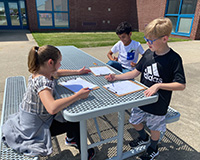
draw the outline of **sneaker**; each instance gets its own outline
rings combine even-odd
[[[134,140],[129,143],[130,147],[133,148],[143,145],[150,143],[150,138],[149,135],[146,141],[144,140],[140,137],[138,137],[138,138]]]
[[[78,146],[74,140],[73,142],[73,139],[69,141],[67,137],[65,139],[65,143],[67,146],[71,146],[78,147]]]
[[[152,160],[157,156],[159,155],[158,147],[157,146],[156,150],[154,150],[150,147],[148,147],[146,152],[142,155],[140,156],[140,160]]]
[[[88,148],[88,160],[93,160],[95,156],[95,152],[94,148],[90,148],[89,150]]]

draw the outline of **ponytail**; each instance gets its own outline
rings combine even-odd
[[[28,68],[29,72],[34,73],[38,71],[40,67],[40,66],[44,65],[44,63],[50,59],[51,59],[56,63],[59,58],[60,58],[61,54],[59,50],[55,47],[50,45],[45,45],[47,46],[38,47],[36,46],[32,47],[32,48],[29,53],[28,60]]]
[[[33,47],[32,48],[29,53],[28,60],[28,68],[29,72],[33,73],[39,69],[38,58],[38,53],[39,47],[35,46]]]

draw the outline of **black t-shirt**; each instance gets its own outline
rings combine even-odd
[[[167,54],[160,56],[157,55],[149,49],[148,49],[140,60],[136,66],[136,69],[141,72],[141,83],[145,84],[148,88],[156,83],[167,83],[176,82],[184,84],[186,83],[182,61],[181,57],[175,52],[171,49],[170,50]],[[167,112],[168,106],[170,102],[172,91],[162,90],[160,89],[158,92],[159,97],[157,102],[155,103],[143,106],[140,106],[140,110],[141,109],[146,112],[156,115],[165,115]]]

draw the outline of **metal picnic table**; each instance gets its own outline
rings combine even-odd
[[[88,149],[111,141],[117,139],[117,156],[111,159],[124,159],[126,153],[123,153],[123,146],[124,124],[125,110],[135,107],[141,106],[147,104],[156,102],[158,98],[158,95],[154,95],[150,97],[145,97],[142,90],[140,91],[123,96],[119,97],[102,87],[109,83],[103,76],[96,76],[91,73],[84,75],[75,75],[71,76],[61,77],[57,80],[57,83],[75,78],[80,77],[90,82],[99,86],[101,88],[91,91],[89,97],[83,100],[79,100],[62,111],[63,117],[68,121],[76,122],[80,121],[81,141],[81,160],[87,160],[87,151]],[[99,142],[88,145],[87,142],[87,120],[93,118],[111,113],[115,113],[113,112],[118,112],[118,132],[117,136],[107,139],[103,140]],[[61,69],[79,69],[84,66],[87,68],[97,66],[108,66],[116,74],[122,73],[118,71],[97,59],[84,52],[77,48],[73,46],[60,46],[56,47],[61,51],[62,55]],[[56,85],[56,97],[61,98],[70,96],[74,93],[59,85]],[[140,82],[133,80],[138,83]]]

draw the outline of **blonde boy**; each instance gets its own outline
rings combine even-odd
[[[145,96],[150,96],[158,92],[159,97],[157,102],[149,105],[141,106],[137,108],[133,108],[131,114],[129,121],[138,132],[139,133],[139,137],[133,141],[128,144],[133,148],[150,142],[150,146],[148,147],[146,152],[139,159],[146,160],[152,160],[159,154],[158,147],[158,141],[160,137],[160,132],[166,132],[165,116],[167,112],[168,106],[170,102],[172,91],[177,90],[184,90],[186,81],[181,57],[174,51],[170,48],[167,43],[169,37],[172,30],[172,24],[169,18],[157,18],[151,22],[147,25],[144,32],[145,34],[144,40],[145,39],[149,48],[144,54],[136,66],[136,69],[130,72],[118,75],[114,75],[104,76],[107,80],[111,81],[127,79],[131,79],[136,77],[141,73],[141,82],[150,88],[144,91]],[[149,128],[151,132],[150,138],[146,133],[142,122],[146,122],[147,127]]]

